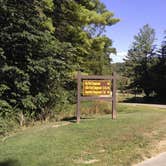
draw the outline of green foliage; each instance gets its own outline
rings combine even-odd
[[[166,37],[164,37],[164,39],[162,43],[160,48],[153,58],[152,57],[151,64],[150,72],[151,74],[152,86],[153,90],[160,98],[165,99],[166,93],[166,85],[165,87],[166,83]]]
[[[5,117],[10,115],[12,111],[12,107],[8,104],[8,102],[4,100],[0,100],[0,117]]]
[[[112,41],[108,38],[102,34],[106,25],[113,25],[120,20],[113,18],[113,13],[109,12],[101,2],[97,1],[86,1],[80,0],[82,1],[64,1],[60,2],[58,1],[54,1],[55,6],[53,16],[53,23],[56,28],[55,33],[55,37],[61,41],[70,42],[76,50],[77,57],[74,62],[77,64],[76,69],[84,72],[91,73],[103,74],[105,70],[109,70],[110,66],[107,64],[110,64],[110,60],[109,56],[111,52],[114,52],[114,49],[112,47]],[[102,10],[101,8],[102,5]]]
[[[130,88],[133,88],[138,92],[143,90],[146,94],[148,96],[152,91],[149,72],[150,64],[150,59],[154,52],[154,48],[155,32],[149,25],[145,25],[140,31],[134,38],[131,49],[128,52],[128,54],[125,60],[126,64],[126,74],[131,80]]]
[[[112,46],[112,40],[103,35],[106,26],[111,26],[120,20],[113,17],[113,13],[107,10],[103,3],[98,0],[90,0],[92,1],[82,0],[79,1],[75,0],[70,1],[66,0],[57,1],[55,0],[32,0],[28,1],[22,0],[1,0],[0,3],[0,101],[1,115],[5,118],[9,117],[8,112],[12,115],[17,117],[20,122],[24,121],[25,116],[36,119],[45,119],[47,113],[56,109],[56,112],[63,110],[65,105],[75,102],[75,91],[76,85],[74,73],[78,70],[80,70],[86,73],[105,74],[110,74],[110,53],[115,52],[115,50]]]
[[[125,75],[125,69],[126,67],[124,62],[120,63],[116,63],[112,64],[112,69],[115,73],[116,71],[117,83],[117,89],[120,90],[121,94],[122,93],[127,90],[127,86],[128,87],[130,83],[130,79]]]
[[[165,86],[166,82],[166,45],[165,36],[160,48],[161,49],[156,50],[153,44],[155,39],[155,35],[154,30],[147,25],[145,25],[140,31],[140,33],[136,36],[131,49],[128,51],[128,55],[125,61],[126,63],[126,76],[128,76],[129,77],[131,81],[130,88],[134,88],[137,92],[143,90],[147,96],[151,95],[156,96],[160,98],[160,100],[165,102],[166,90]]]
[[[18,124],[17,121],[16,121],[12,118],[11,117],[9,118],[3,119],[1,116],[0,118],[0,136],[4,136],[8,134],[7,133],[12,131],[17,128],[18,128]]]

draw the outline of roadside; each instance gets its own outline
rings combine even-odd
[[[166,166],[166,152],[159,153],[160,152],[164,150],[165,151],[164,149],[166,148],[166,140],[164,140],[157,143],[156,141],[157,146],[156,144],[155,150],[156,149],[154,153],[155,153],[155,156],[151,158],[147,159],[146,159],[140,163],[139,163],[133,166]],[[166,105],[156,104],[149,104],[133,103],[121,103],[121,104],[129,106],[145,106],[149,107],[165,109],[166,107]],[[156,152],[158,151],[158,155]]]
[[[153,157],[136,165],[134,166],[166,166],[166,152],[165,152],[163,153],[162,153],[158,155],[155,157]]]
[[[121,104],[133,106],[147,106],[159,108],[166,108],[166,105],[156,104],[148,104],[134,103],[121,103]]]

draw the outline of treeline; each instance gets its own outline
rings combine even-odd
[[[160,46],[155,45],[155,41],[156,39],[155,34],[155,30],[148,25],[145,25],[134,38],[134,40],[129,50],[126,58],[125,59],[125,69],[124,76],[128,78],[129,85],[128,88],[132,90],[136,93],[140,93],[144,92],[148,98],[150,96],[152,97],[156,97],[164,101],[166,101],[165,96],[166,98],[166,33],[164,33],[163,41],[162,42]]]
[[[0,117],[4,118],[13,116],[20,117],[20,123],[22,124],[25,117],[29,117],[33,119],[43,119],[56,113],[56,112],[52,110],[61,111],[64,105],[75,101],[75,89],[76,85],[75,78],[76,71],[80,70],[85,73],[94,74],[110,74],[110,53],[114,53],[117,51],[112,46],[112,41],[104,35],[106,25],[107,26],[111,26],[120,20],[115,18],[114,17],[113,13],[107,10],[103,3],[98,0],[0,0]]]

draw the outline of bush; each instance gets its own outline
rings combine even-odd
[[[17,128],[18,128],[18,122],[17,124],[16,120],[7,118],[4,118],[0,117],[0,136],[4,136],[8,133],[12,131]]]

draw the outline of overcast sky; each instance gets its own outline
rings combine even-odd
[[[156,43],[160,43],[163,37],[163,33],[166,28],[166,0],[101,0],[106,6],[108,9],[114,13],[116,17],[121,19],[121,21],[115,25],[111,27],[107,28],[107,36],[109,36],[113,41],[113,46],[116,47],[117,51],[117,56],[112,56],[113,60],[113,62],[117,62],[122,61],[123,58],[130,46],[133,40],[133,36],[137,34],[140,31],[138,30],[144,26],[142,25],[148,24],[153,28],[154,28],[156,32],[156,37],[158,40],[157,39]]]

